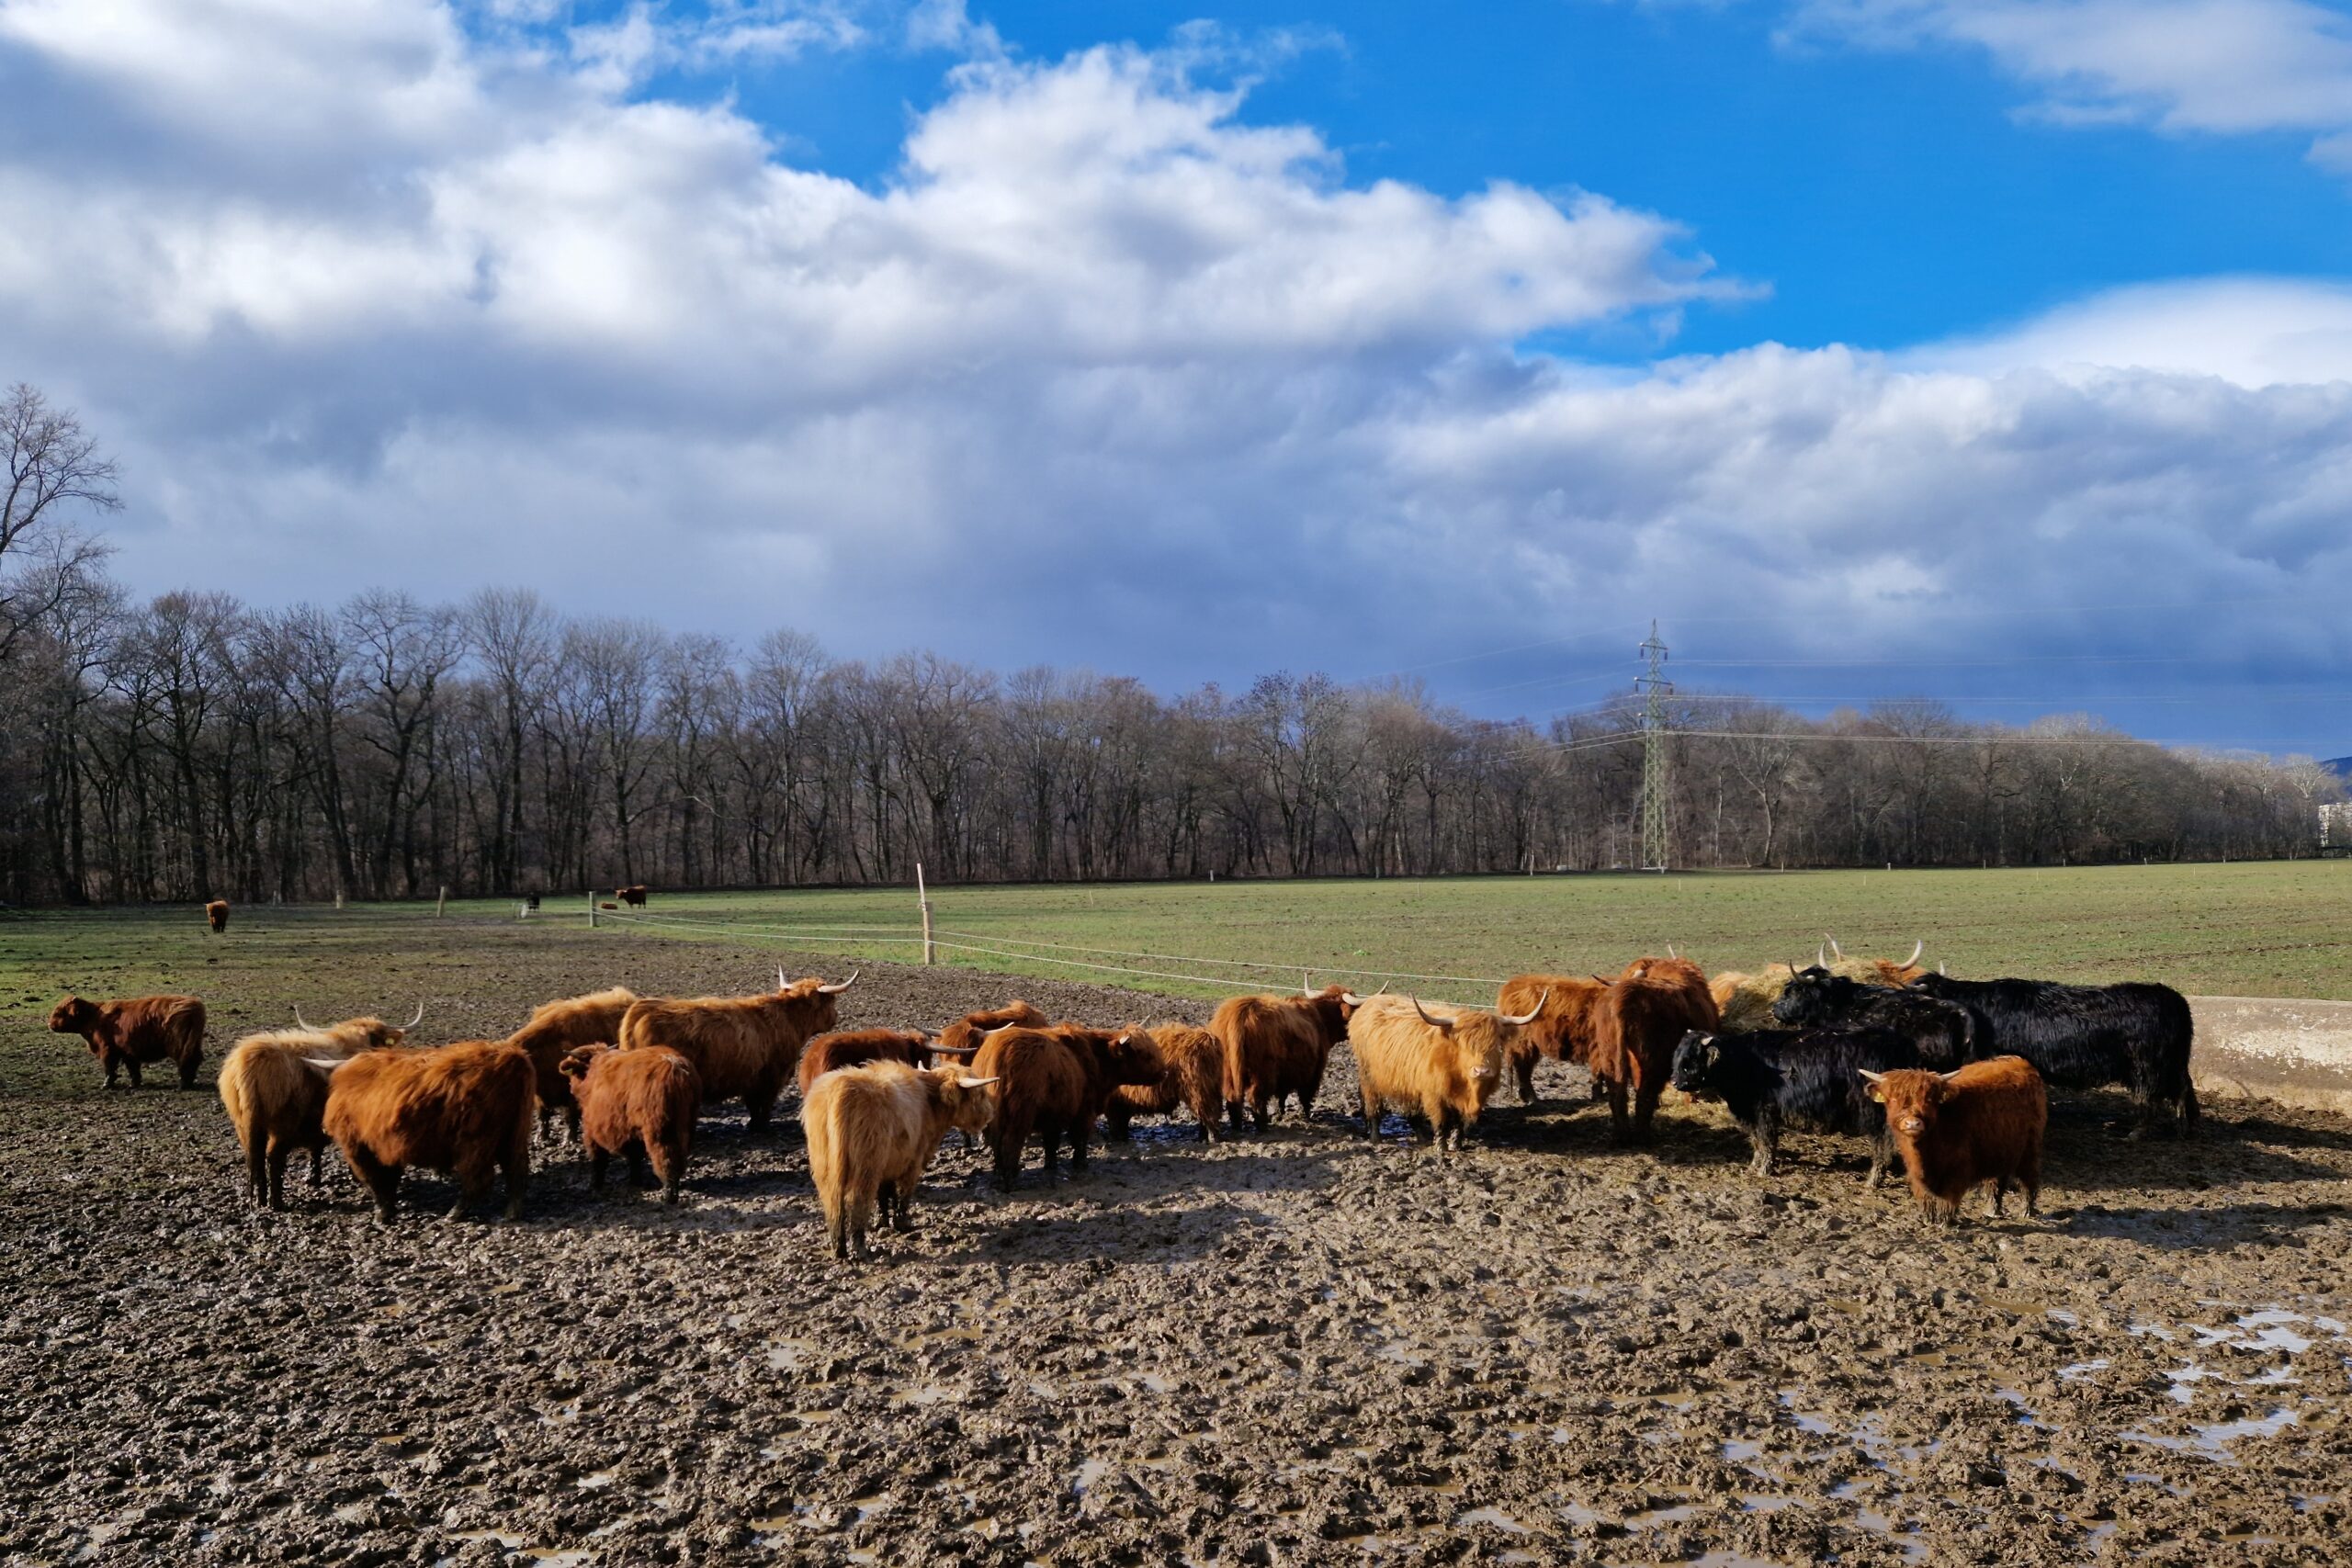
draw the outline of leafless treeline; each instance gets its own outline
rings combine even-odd
[[[1405,686],[1344,688],[1321,676],[1269,675],[1240,694],[1208,687],[1168,699],[1129,679],[1037,669],[1005,677],[917,653],[874,664],[831,660],[806,636],[778,631],[749,649],[630,621],[566,618],[526,591],[487,592],[456,606],[374,591],[336,608],[256,609],[218,593],[174,593],[137,605],[103,574],[100,550],[57,523],[59,507],[112,507],[112,469],[74,420],[23,386],[0,398],[0,451],[10,466],[0,511],[0,897],[13,902],[404,896],[607,886],[895,883],[922,862],[935,881],[1435,874],[1620,867],[1638,861],[1640,749],[1628,700],[1538,728],[1468,718]],[[2079,720],[2046,719],[2024,730],[1966,725],[1929,704],[1898,704],[1816,722],[1760,703],[1680,698],[1672,716],[1676,863],[1687,865],[1967,864],[2312,853],[2317,803],[2340,792],[2316,765],[2167,752]]]
[[[1453,873],[1621,866],[1637,858],[1640,752],[1627,705],[1537,728],[1449,713],[1410,688],[1349,689],[1313,675],[1164,698],[1126,679],[1031,669],[1006,678],[918,653],[875,664],[830,660],[804,636],[780,631],[749,650],[634,622],[562,618],[527,592],[489,592],[458,607],[369,592],[335,609],[254,610],[219,594],[173,593],[140,606],[84,570],[63,592],[46,592],[9,655],[0,882],[10,900],[396,897],[431,892],[550,890],[643,881],[662,886],[902,882],[919,859],[936,881]],[[2024,731],[1964,725],[1928,705],[1896,705],[1820,722],[1748,702],[1689,697],[1674,713],[1675,858],[1687,865],[2016,863],[2310,853],[2317,803],[2338,793],[2323,769],[2167,752],[2077,721],[2046,720]]]

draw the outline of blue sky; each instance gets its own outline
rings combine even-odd
[[[958,5],[955,0],[354,0],[328,8],[269,0],[1,0],[0,200],[73,219],[0,235],[0,369],[79,409],[123,461],[119,569],[138,591],[220,587],[267,605],[398,585],[437,599],[525,581],[563,608],[751,638],[792,624],[851,658],[922,646],[1003,671],[1043,661],[1137,674],[1168,690],[1283,668],[1411,676],[1476,713],[1545,716],[1605,694],[1656,615],[1687,680],[1807,705],[1921,694],[2012,721],[2079,708],[2160,739],[2335,755],[2352,750],[2352,15],[2315,0],[1516,0],[1473,6]]]

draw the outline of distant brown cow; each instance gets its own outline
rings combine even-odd
[[[644,908],[648,901],[649,890],[645,885],[635,885],[628,887],[616,889],[615,897],[623,903],[632,908]]]
[[[1025,1000],[1015,999],[1000,1008],[969,1013],[944,1027],[939,1038],[938,1048],[943,1051],[963,1053],[976,1051],[986,1032],[1007,1026],[1045,1027],[1051,1021],[1045,1013]]]
[[[1347,1035],[1350,1018],[1364,999],[1337,984],[1300,995],[1252,995],[1228,998],[1216,1009],[1208,1027],[1225,1050],[1222,1091],[1232,1129],[1238,1132],[1246,1107],[1255,1130],[1264,1131],[1271,1111],[1280,1112],[1286,1098],[1296,1096],[1302,1120],[1312,1111],[1333,1047]]]
[[[53,1009],[49,1024],[51,1032],[79,1034],[105,1069],[107,1089],[118,1088],[118,1074],[127,1066],[131,1089],[141,1087],[141,1065],[170,1059],[176,1066],[182,1089],[192,1089],[202,1055],[206,1020],[205,1003],[194,996],[168,994],[97,1002],[69,995]]]
[[[834,1030],[838,1021],[838,998],[858,977],[830,985],[815,977],[788,982],[779,968],[776,992],[746,998],[639,1000],[627,1010],[617,1043],[625,1050],[663,1045],[684,1054],[700,1076],[705,1106],[740,1098],[745,1102],[752,1130],[763,1130],[808,1038]]]
[[[215,899],[207,903],[204,908],[209,930],[215,934],[223,933],[227,929],[230,912],[230,905],[226,900]]]
[[[679,1053],[661,1046],[625,1052],[602,1044],[585,1046],[566,1055],[560,1065],[579,1110],[581,1142],[591,1156],[593,1188],[602,1190],[611,1155],[625,1154],[634,1179],[643,1181],[649,1156],[665,1204],[674,1204],[689,1154],[701,1095],[699,1078],[691,1064]]]
[[[1589,1067],[1596,1033],[1595,1011],[1610,983],[1594,977],[1526,973],[1505,981],[1498,993],[1496,1010],[1511,1014],[1536,1013],[1532,1021],[1514,1033],[1507,1065],[1516,1080],[1521,1104],[1535,1104],[1534,1070],[1538,1055]]]
[[[361,1052],[401,1046],[407,1031],[368,1016],[321,1026],[301,1023],[298,1009],[298,1027],[257,1032],[237,1040],[223,1061],[216,1087],[245,1155],[249,1197],[274,1209],[284,1209],[284,1173],[293,1152],[309,1153],[308,1183],[315,1188],[322,1181],[322,1156],[327,1138],[322,1122],[331,1082],[329,1066]]]
[[[1216,1142],[1223,1133],[1225,1047],[1207,1029],[1172,1021],[1152,1025],[1148,1032],[1163,1065],[1157,1080],[1147,1084],[1122,1084],[1114,1089],[1105,1107],[1106,1137],[1122,1142],[1131,1139],[1130,1121],[1138,1114],[1170,1115],[1180,1104],[1191,1109],[1204,1141]]]
[[[996,1179],[1003,1191],[1012,1190],[1024,1145],[1033,1129],[1042,1144],[1044,1169],[1050,1175],[1057,1168],[1059,1142],[1068,1137],[1074,1171],[1087,1169],[1087,1142],[1095,1119],[1102,1114],[1111,1092],[1120,1084],[1155,1082],[1161,1069],[1156,1048],[1140,1030],[1108,1031],[1065,1024],[1045,1029],[1009,1027],[989,1033],[973,1062],[971,1076],[996,1081],[997,1118],[989,1135]]]
[[[1993,1184],[1992,1214],[1999,1216],[2011,1182],[2023,1188],[2028,1215],[2037,1213],[2043,1139],[2047,1122],[2046,1093],[2041,1075],[2022,1057],[2005,1055],[1941,1073],[1917,1069],[1862,1073],[1871,1098],[1885,1105],[1889,1130],[1909,1176],[1913,1193],[1931,1223],[1951,1224],[1968,1192],[1980,1184]]]
[[[1441,1154],[1459,1146],[1464,1131],[1475,1122],[1499,1081],[1516,1033],[1540,1015],[1540,1006],[1519,1015],[1439,1006],[1434,1012],[1411,997],[1374,997],[1354,1013],[1347,1035],[1354,1055],[1367,1137],[1376,1143],[1384,1106],[1421,1114]]]
[[[1612,1136],[1620,1143],[1648,1140],[1657,1106],[1671,1077],[1674,1054],[1684,1034],[1693,1030],[1713,1031],[1720,1026],[1720,1017],[1706,987],[1687,985],[1678,978],[1621,978],[1610,986],[1594,1009],[1591,1053],[1586,1064],[1610,1103]]]
[[[370,1051],[325,1066],[332,1073],[322,1126],[374,1199],[380,1221],[390,1223],[401,1174],[407,1166],[422,1166],[452,1174],[461,1191],[449,1217],[457,1218],[490,1190],[493,1170],[503,1175],[506,1217],[518,1219],[527,1179],[536,1100],[535,1074],[527,1055],[505,1042],[464,1042],[431,1050]]]
[[[628,987],[615,987],[597,992],[548,1001],[536,1008],[526,1023],[506,1039],[530,1055],[536,1073],[542,1130],[560,1111],[572,1136],[579,1136],[580,1120],[570,1079],[560,1068],[564,1056],[583,1046],[618,1043],[623,1019],[639,997]]]
[[[816,1083],[803,1107],[802,1117],[811,1173],[836,1258],[869,1258],[867,1236],[877,1200],[885,1221],[900,1232],[911,1229],[910,1204],[923,1171],[950,1126],[973,1134],[988,1130],[996,1113],[989,1079],[969,1075],[958,1065],[923,1071],[899,1062],[879,1060],[827,1073]]]

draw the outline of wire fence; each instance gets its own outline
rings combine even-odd
[[[1299,975],[1303,987],[1317,974],[1354,982],[1420,980],[1456,985],[1500,986],[1502,978],[1356,968],[1343,965],[1228,959],[1100,948],[1050,941],[941,930],[926,934],[908,927],[808,925],[733,922],[599,909],[594,920],[646,928],[658,932],[750,939],[780,943],[808,942],[854,946],[901,946],[1076,970],[1092,974],[1185,983],[1227,991],[1262,987],[1265,983],[1242,975],[1201,971],[1240,970],[1264,975]],[[1423,996],[1423,1000],[1452,1007],[1481,1007],[1488,1004]],[[961,966],[992,970],[996,965],[979,961]],[[1104,963],[1105,958],[1134,959],[1137,964]],[[1061,953],[1089,954],[1084,958],[1059,956]],[[1144,964],[1184,967],[1145,967]]]

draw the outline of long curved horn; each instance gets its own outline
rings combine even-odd
[[[420,998],[413,1015],[408,1022],[402,1026],[404,1030],[414,1029],[421,1021],[424,1012],[425,1005],[424,999]]]
[[[300,1011],[298,1004],[293,1010],[297,1021],[298,1026],[307,1030],[312,1027],[309,1025]]]
[[[776,970],[777,990],[781,992],[789,988],[789,984],[783,965],[779,964]]]
[[[1670,942],[1666,945],[1669,959],[1675,959],[1679,958],[1675,944]]]
[[[959,1086],[966,1089],[976,1089],[988,1087],[998,1082],[1000,1077],[992,1077],[985,1078],[976,1078],[966,1077],[959,1079]]]
[[[1871,1084],[1877,1084],[1883,1081],[1884,1075],[1866,1069],[1859,1069],[1862,1078]]]
[[[1514,1026],[1523,1026],[1532,1021],[1540,1016],[1548,998],[1550,989],[1547,986],[1540,996],[1535,1009],[1523,1015],[1497,1014],[1502,1022]]]
[[[1827,958],[1826,948],[1817,945],[1815,966],[1820,967],[1826,967]]]
[[[1915,942],[1915,948],[1913,953],[1905,961],[1902,966],[1906,968],[1916,966],[1924,950],[1924,940],[1920,939]]]
[[[855,983],[861,971],[854,970],[851,976],[843,981],[838,983],[820,985],[818,988],[821,994],[837,995],[846,991]]]
[[[307,1066],[330,1077],[351,1058],[318,1058],[306,1056],[302,1059]]]
[[[1438,1030],[1442,1033],[1451,1033],[1454,1024],[1450,1021],[1442,1021],[1431,1018],[1415,997],[1410,998],[1415,1009],[1424,1024]]]
[[[1314,994],[1311,987],[1309,970],[1302,968],[1302,994],[1310,996]]]
[[[1845,958],[1841,947],[1838,944],[1834,936],[1825,932],[1825,937],[1832,953],[1840,959]]]
[[[966,1058],[975,1055],[980,1047],[977,1045],[952,1047],[933,1044],[927,1048],[935,1055]]]
[[[1342,999],[1350,1008],[1359,1008],[1369,1000],[1385,993],[1388,987],[1385,980],[1383,986],[1369,997],[1361,996],[1351,991],[1342,991]]]

